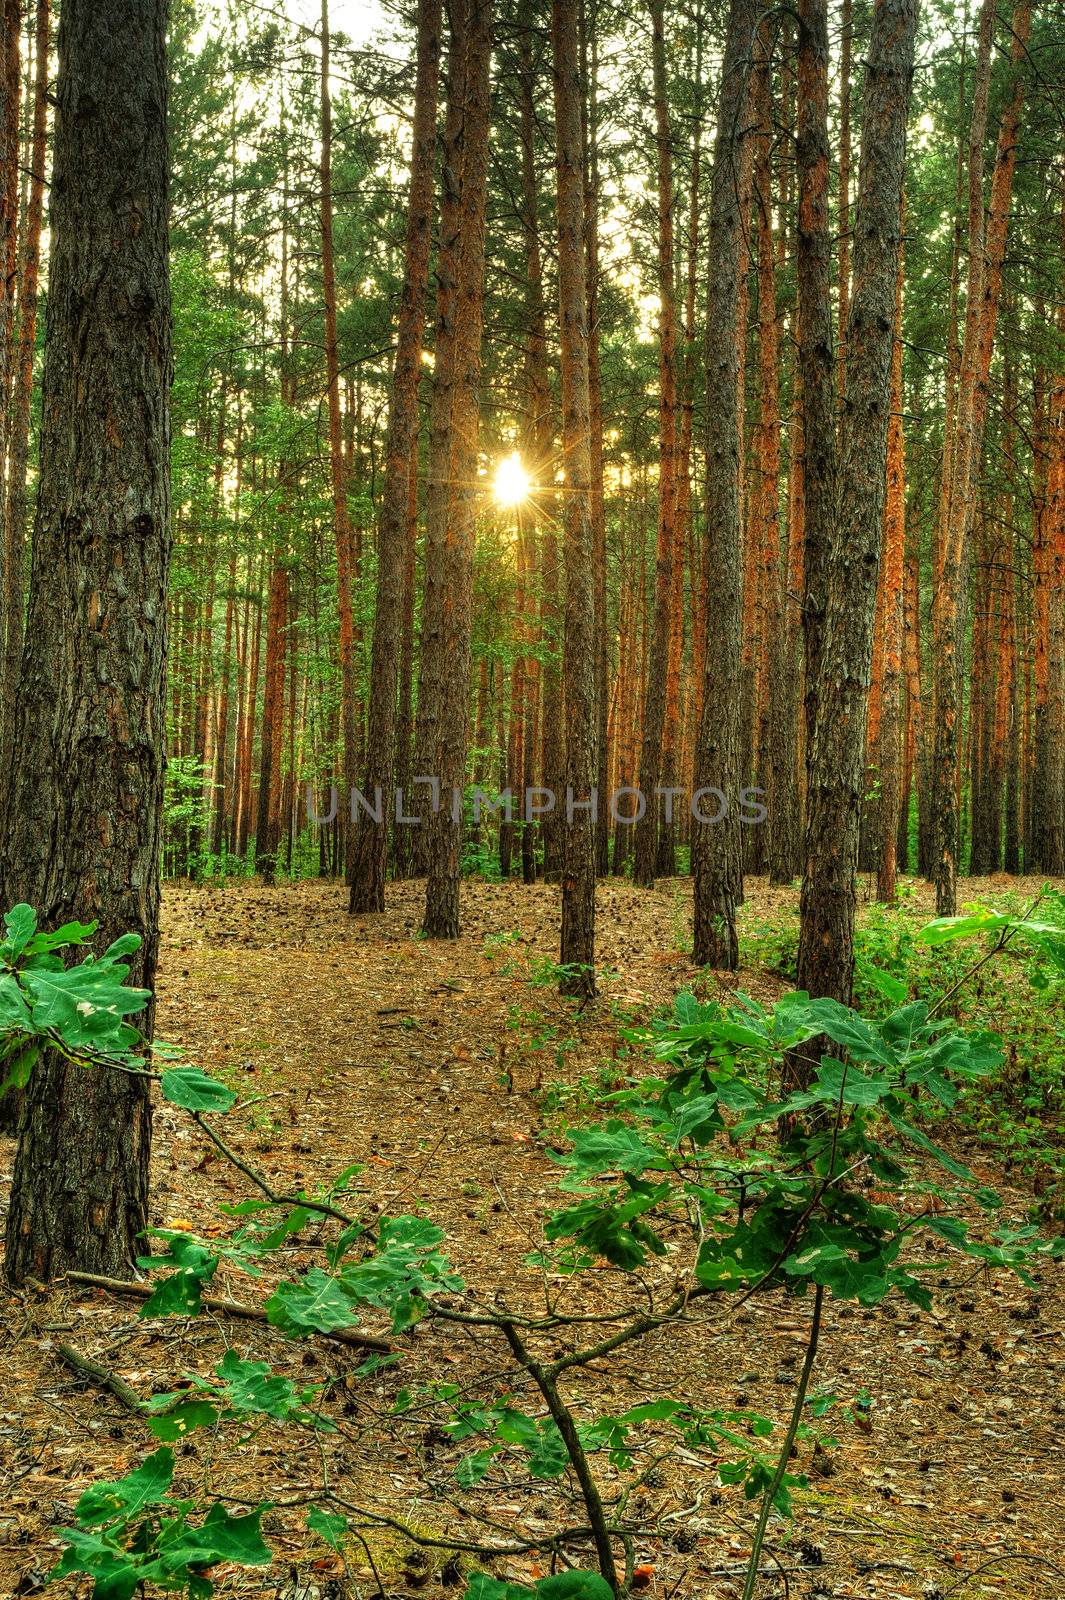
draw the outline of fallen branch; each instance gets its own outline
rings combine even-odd
[[[131,1387],[117,1374],[78,1351],[71,1345],[62,1342],[57,1345],[57,1353],[62,1361],[80,1375],[87,1378],[108,1391],[127,1409],[142,1416],[147,1414],[147,1406]]]
[[[151,1285],[128,1280],[118,1280],[103,1276],[70,1270],[65,1276],[68,1281],[98,1288],[113,1293],[147,1301],[154,1291]],[[221,1296],[203,1294],[201,1303],[203,1307],[218,1314],[265,1323],[269,1320],[264,1310]],[[353,1347],[385,1354],[393,1353],[393,1347],[388,1341],[357,1329],[339,1329],[320,1335],[324,1338]]]

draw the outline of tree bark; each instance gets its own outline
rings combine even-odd
[[[592,523],[586,255],[584,244],[584,186],[579,37],[575,9],[565,0],[552,0],[552,58],[555,107],[560,337],[564,486],[563,531],[566,584],[564,659],[564,698],[566,729],[566,797],[560,797],[567,810],[563,832],[561,964],[566,970],[560,986],[563,993],[587,997],[595,994],[595,834],[591,810],[575,808],[590,801],[597,774],[597,734],[594,625],[595,613],[593,528]]]
[[[985,232],[983,143],[986,132],[994,3],[985,0],[975,78],[969,152],[969,263],[965,322],[954,436],[951,451],[951,478],[933,608],[935,747],[932,771],[933,870],[938,915],[952,915],[956,911],[959,846],[962,639],[967,546],[972,520],[973,492],[983,449],[991,357],[996,329],[1018,133],[1025,85],[1023,69],[1031,18],[1030,0],[1020,0],[1013,17],[1011,58],[1013,82],[1000,127],[988,225]]]
[[[21,0],[0,0],[0,111],[0,513],[7,504],[7,458],[15,383],[14,327],[17,292],[17,237],[18,233],[21,76],[20,52],[21,32]],[[7,583],[0,585],[0,648],[7,637]],[[5,748],[9,742],[10,724],[2,721],[9,708],[0,682],[0,734]]]
[[[288,572],[282,555],[275,551],[271,559],[268,598],[263,705],[260,744],[260,773],[256,821],[255,866],[267,884],[273,884],[279,843],[279,801],[284,715],[284,683],[288,603]]]
[[[905,566],[905,466],[903,420],[903,363],[902,318],[904,269],[904,249],[900,239],[895,300],[895,337],[892,351],[887,449],[887,480],[884,518],[881,587],[883,598],[883,665],[881,703],[881,732],[875,756],[879,768],[880,790],[878,820],[880,832],[877,895],[879,902],[891,904],[895,899],[897,883],[897,846],[902,750],[902,666]]]
[[[852,0],[842,0],[840,22],[839,156],[838,163],[838,336],[837,365],[840,396],[845,396],[845,367],[846,333],[849,315],[851,234],[850,220],[851,114],[851,77],[853,14]]]
[[[402,638],[410,473],[414,464],[419,421],[418,398],[430,243],[438,81],[441,46],[441,0],[419,0],[413,143],[401,297],[378,528],[376,601],[371,668],[364,792],[370,798],[380,789],[383,799],[383,816],[379,825],[363,814],[356,828],[349,911],[353,913],[384,911],[387,843],[394,799],[397,688]]]
[[[741,241],[741,172],[745,158],[748,75],[756,16],[755,0],[731,0],[720,89],[709,223],[709,274],[713,294],[707,338],[707,444],[706,572],[708,594],[713,597],[714,638],[709,638],[710,607],[706,615],[705,686],[696,759],[694,808],[700,790],[718,789],[724,797],[725,816],[716,822],[700,819],[715,817],[722,806],[713,795],[705,796],[693,824],[694,910],[694,955],[697,963],[733,971],[738,964],[736,901],[741,889],[738,818],[742,590],[739,398],[740,341],[745,331],[739,322]]]
[[[330,34],[328,0],[322,0],[321,15],[320,109],[321,135],[320,164],[320,211],[329,443],[330,480],[336,553],[342,720],[344,743],[344,804],[357,780],[357,724],[353,611],[352,532],[347,499],[340,402],[336,285],[333,239],[332,163],[332,119],[330,81]]]
[[[819,721],[820,658],[828,594],[837,469],[833,335],[830,278],[828,99],[828,33],[826,0],[803,0],[800,9],[798,53],[798,102],[796,140],[799,198],[796,256],[798,307],[798,353],[802,403],[803,620],[805,655],[805,731],[807,800],[815,780],[811,767],[813,732]]]
[[[441,687],[447,667],[443,653],[442,610],[448,507],[448,481],[452,396],[455,368],[456,312],[456,276],[459,261],[463,142],[466,90],[467,0],[457,0],[449,9],[449,36],[446,79],[447,104],[441,143],[439,233],[435,267],[436,299],[433,357],[433,383],[428,432],[429,461],[426,487],[424,576],[420,622],[419,678],[416,705],[414,776],[434,777]],[[413,862],[416,872],[427,870],[431,818],[429,786],[419,786],[417,797],[412,795],[421,824],[414,831]]]
[[[1048,403],[1045,490],[1039,511],[1041,559],[1037,582],[1045,592],[1039,596],[1046,634],[1042,691],[1036,709],[1032,842],[1032,865],[1040,872],[1057,877],[1065,874],[1065,365],[1060,362]],[[1065,283],[1058,282],[1060,298],[1055,319],[1059,336],[1065,336]],[[1061,239],[1065,243],[1065,179],[1061,191]]]
[[[601,799],[594,824],[596,876],[606,875],[609,864],[609,810],[606,803],[608,750],[608,644],[607,571],[602,384],[599,327],[599,281],[598,44],[598,0],[591,0],[591,17],[583,0],[579,0],[579,19],[582,86],[582,128],[585,180],[585,224],[591,468],[591,505],[594,575],[594,624],[596,720],[596,788]]]
[[[838,508],[826,570],[826,606],[822,614],[815,697],[818,714],[811,728],[806,863],[801,899],[797,986],[815,996],[827,995],[849,1005],[853,987],[855,886],[866,745],[866,710],[886,483],[886,460],[902,191],[918,0],[877,0],[865,74],[859,190],[854,232],[854,287],[847,327],[845,406],[841,435]],[[807,1059],[790,1065],[800,1080],[810,1072]]]
[[[11,387],[11,409],[4,526],[4,595],[0,613],[6,625],[0,728],[10,733],[14,725],[14,705],[23,648],[24,556],[27,507],[26,493],[34,353],[36,342],[41,238],[45,181],[50,15],[49,0],[37,0],[35,31],[34,107],[30,149],[30,177],[23,234],[18,333]],[[0,770],[0,793],[5,779]],[[5,751],[9,753],[11,745],[5,739]],[[6,754],[0,766],[6,766]]]
[[[132,982],[151,989],[156,967],[165,728],[166,594],[170,547],[170,299],[167,252],[167,89],[164,0],[65,0],[60,22],[41,456],[26,645],[17,701],[0,888],[3,905],[28,900],[46,928],[71,920],[97,921],[100,949],[122,932],[138,932],[143,944],[130,961]],[[128,1276],[147,1217],[151,1114],[148,1084],[128,1075],[81,1069],[44,1057],[26,1091],[7,1228],[6,1269],[10,1280],[47,1279],[70,1268]]]
[[[439,704],[434,775],[440,780],[440,807],[430,818],[428,874],[424,933],[433,939],[458,937],[462,823],[461,802],[465,779],[471,653],[473,552],[478,493],[477,451],[484,294],[484,262],[492,33],[492,0],[469,0],[461,193],[457,230],[460,243],[455,282],[455,334],[447,480],[447,515],[443,559]]]
[[[759,415],[752,514],[754,544],[758,551],[759,650],[755,684],[753,734],[753,776],[764,791],[770,813],[790,798],[773,794],[772,774],[779,765],[773,750],[771,685],[781,693],[784,599],[782,586],[779,503],[780,441],[779,354],[771,161],[773,133],[772,65],[769,27],[763,22],[758,31],[752,87],[752,112],[755,125],[754,195],[757,212],[759,381]],[[751,871],[760,872],[767,866],[768,841],[764,827],[751,831],[748,861]]]
[[[646,807],[635,828],[634,881],[645,888],[654,885],[657,865],[660,809],[656,790],[660,780],[673,609],[673,568],[677,559],[675,518],[676,506],[675,477],[677,389],[677,336],[673,212],[674,198],[663,0],[649,0],[652,25],[652,58],[656,128],[657,180],[659,335],[659,457],[658,512],[653,619],[648,670],[645,682],[639,786]]]

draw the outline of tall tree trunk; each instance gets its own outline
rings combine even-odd
[[[659,342],[659,431],[658,531],[656,547],[653,623],[648,671],[645,684],[639,785],[645,808],[635,827],[634,882],[650,888],[655,881],[659,831],[659,801],[657,790],[660,781],[673,605],[673,566],[677,560],[675,518],[676,505],[675,478],[677,387],[677,344],[673,212],[674,197],[663,0],[650,0],[657,157]]]
[[[579,0],[585,188],[585,239],[587,264],[589,400],[590,408],[591,497],[595,610],[594,629],[596,708],[596,783],[598,805],[594,828],[597,875],[605,875],[609,865],[609,810],[606,800],[607,783],[608,655],[606,519],[605,515],[603,413],[599,326],[599,291],[598,36],[598,0],[591,0],[591,17],[584,0]]]
[[[883,532],[883,548],[880,586],[883,597],[883,664],[881,702],[881,731],[875,755],[879,770],[880,793],[878,821],[880,830],[877,897],[883,904],[895,901],[897,881],[897,844],[902,748],[902,667],[905,566],[905,468],[903,418],[904,399],[902,321],[904,269],[904,250],[900,239],[895,302],[895,336],[891,360],[890,403],[887,444],[887,480]]]
[[[700,5],[694,13],[693,128],[689,176],[688,223],[682,359],[680,365],[680,421],[676,465],[676,544],[679,558],[674,575],[670,659],[670,674],[679,684],[684,650],[684,567],[687,563],[692,628],[689,632],[693,654],[700,620],[698,616],[700,557],[691,487],[697,357],[696,320],[699,272],[703,122],[704,118],[703,47],[705,19]],[[665,782],[690,787],[694,761],[695,725],[693,672],[689,672],[685,688],[685,726],[682,733],[668,728],[674,743],[668,751]],[[668,855],[659,865],[676,872],[672,829],[665,839]],[[683,818],[685,832],[690,835],[690,817]]]
[[[740,476],[740,343],[746,332],[739,320],[742,239],[741,174],[745,161],[748,73],[756,16],[755,0],[731,0],[720,89],[709,223],[709,275],[713,294],[707,338],[707,444],[706,568],[709,594],[713,596],[715,639],[706,641],[705,686],[696,759],[692,846],[694,875],[694,955],[697,963],[733,971],[738,963],[736,903],[741,887],[738,812],[742,589]]]
[[[909,826],[911,802],[922,718],[920,654],[919,556],[915,540],[913,551],[905,562],[903,598],[903,664],[905,703],[902,743],[900,793],[896,853],[898,871],[908,871],[910,866]]]
[[[460,245],[455,282],[455,346],[450,414],[446,522],[441,603],[441,669],[435,767],[431,770],[440,782],[440,807],[430,818],[428,874],[424,931],[431,938],[457,938],[459,930],[459,894],[462,823],[461,806],[465,777],[471,654],[473,552],[477,499],[477,451],[484,292],[484,262],[492,33],[492,0],[469,0],[461,193],[458,223]]]
[[[838,382],[841,396],[845,395],[845,371],[846,331],[848,322],[850,299],[851,218],[850,213],[851,119],[851,77],[853,14],[852,0],[842,0],[840,19],[840,56],[838,193]]]
[[[1045,490],[1039,510],[1041,566],[1037,581],[1044,592],[1039,596],[1046,634],[1042,691],[1036,712],[1032,865],[1040,872],[1055,876],[1065,875],[1065,364],[1059,352],[1057,372],[1048,405]],[[1065,338],[1065,278],[1059,258],[1058,271],[1056,324],[1059,337]],[[1065,177],[1061,187],[1060,239],[1065,245]]]
[[[1007,776],[1011,766],[1016,674],[1016,588],[1015,563],[1017,558],[1013,528],[1014,502],[1012,490],[1016,477],[1016,365],[1007,354],[1003,374],[1003,452],[1006,486],[1001,505],[1000,532],[996,548],[997,621],[994,724],[991,758],[989,807],[994,871],[998,868],[1005,844],[1008,858],[1011,830],[1015,839],[1015,815],[1012,830],[1008,814],[1004,819],[1004,802],[1007,798]],[[1006,859],[1006,871],[1016,870]]]
[[[0,514],[7,503],[7,456],[12,415],[12,402],[16,387],[14,342],[15,304],[17,296],[17,250],[19,193],[21,72],[20,55],[22,9],[20,0],[0,0],[0,106]],[[7,583],[0,585],[0,648],[7,637]],[[10,723],[1,721],[9,708],[0,683],[0,737],[6,748],[10,738]]]
[[[404,801],[403,815],[409,818],[412,795],[414,726],[413,686],[415,601],[416,587],[418,486],[418,438],[415,434],[408,477],[408,502],[405,539],[399,681],[398,716],[396,734],[396,786]],[[393,850],[396,877],[409,877],[413,862],[412,823],[396,821]]]
[[[535,582],[529,590],[530,636],[539,646],[540,658],[530,662],[523,788],[529,792],[539,782],[557,795],[561,785],[563,760],[557,644],[558,620],[557,544],[553,518],[553,429],[539,226],[535,136],[536,124],[535,101],[536,77],[529,17],[523,12],[519,77],[522,202],[521,215],[526,267],[525,310],[525,457],[534,489],[523,523],[528,546],[527,569],[531,579],[538,574],[540,589],[539,616],[535,616]],[[524,881],[536,881],[536,827],[543,830],[545,874],[558,876],[558,814],[552,811],[539,826],[523,807],[522,859]]]
[[[587,335],[587,263],[584,245],[584,187],[579,38],[575,10],[566,0],[552,0],[552,59],[555,109],[563,462],[565,471],[563,525],[566,585],[564,678],[567,808],[563,836],[561,964],[566,970],[561,983],[562,992],[586,997],[595,994],[594,944],[595,926],[595,834],[589,805],[597,774],[597,731],[594,640],[595,592],[591,488],[590,405]]]
[[[466,92],[467,0],[457,0],[449,9],[449,36],[446,81],[447,104],[442,138],[438,245],[435,264],[436,300],[433,358],[433,383],[428,432],[429,461],[426,487],[424,577],[420,623],[419,677],[416,704],[414,776],[438,776],[435,766],[440,700],[447,665],[443,652],[443,593],[448,509],[452,395],[455,378],[456,284],[460,247],[463,135]],[[428,785],[420,785],[418,794],[410,796],[421,822],[414,832],[414,864],[417,871],[427,870],[431,819],[431,797]]]
[[[799,781],[801,733],[801,599],[803,592],[804,496],[803,486],[804,460],[802,374],[797,360],[791,368],[791,411],[788,435],[788,468],[786,486],[786,553],[782,577],[784,610],[771,671],[772,768],[770,778],[771,806],[768,820],[770,884],[788,885],[801,870],[802,846],[802,793]],[[791,93],[792,75],[790,70],[784,78],[786,112],[781,120],[791,128],[795,115]],[[801,322],[797,303],[792,312],[789,345],[801,348]],[[786,247],[788,229],[779,229],[778,247]],[[791,174],[786,168],[785,205],[790,198]],[[794,255],[797,249],[797,232],[791,246]]]
[[[1024,84],[1023,68],[1031,19],[1031,0],[1021,0],[1014,11],[1011,56],[1013,81],[1000,127],[988,227],[985,235],[983,146],[986,128],[994,2],[985,0],[976,69],[969,151],[969,263],[966,310],[949,493],[933,607],[933,653],[935,668],[935,751],[933,763],[933,866],[938,915],[955,914],[959,847],[959,820],[962,638],[967,545],[971,526],[973,494],[982,455],[991,359],[1000,300],[1002,272]]]
[[[336,287],[333,239],[332,162],[332,119],[330,81],[330,34],[328,0],[322,0],[321,17],[320,112],[321,134],[320,165],[320,212],[331,493],[337,568],[342,721],[344,740],[344,786],[346,803],[357,778],[357,722],[353,609],[352,532],[346,489],[340,401]]]
[[[535,489],[528,514],[535,519],[535,542],[539,550],[541,668],[538,674],[540,699],[540,773],[527,771],[526,788],[538,782],[557,796],[562,787],[564,758],[559,661],[560,635],[558,549],[553,510],[554,443],[538,208],[539,191],[535,155],[535,69],[530,18],[523,13],[519,79],[523,233],[526,264],[526,301],[525,376],[527,413],[525,455]],[[545,878],[558,879],[561,867],[561,829],[557,806],[539,823],[543,836]],[[533,848],[532,822],[527,822],[525,832]]]
[[[0,888],[4,906],[28,900],[46,928],[74,919],[97,922],[100,949],[124,932],[136,932],[143,943],[130,960],[132,982],[151,989],[156,970],[165,728],[166,594],[170,547],[170,299],[167,252],[167,88],[164,0],[65,0],[60,21],[42,439],[26,648],[17,701]],[[7,1226],[6,1269],[10,1280],[48,1279],[70,1268],[124,1276],[130,1272],[147,1219],[151,1110],[148,1083],[127,1074],[83,1070],[53,1056],[41,1059],[27,1088]]]
[[[255,858],[256,869],[268,884],[273,883],[279,842],[278,821],[278,803],[284,717],[284,686],[288,596],[288,572],[281,554],[275,551],[271,561],[266,633],[265,670],[260,752],[260,773],[256,825]]]
[[[401,298],[388,428],[383,489],[378,525],[376,606],[373,638],[364,793],[371,799],[380,790],[384,810],[379,825],[363,815],[355,833],[350,912],[384,911],[387,838],[393,805],[397,690],[402,636],[410,473],[414,462],[419,420],[418,397],[430,244],[438,78],[441,47],[441,0],[419,0],[413,143]]]
[[[783,607],[779,503],[780,448],[779,352],[771,166],[773,130],[772,66],[769,28],[764,22],[759,29],[752,83],[752,112],[756,128],[754,172],[754,192],[757,215],[758,267],[759,412],[752,516],[754,543],[759,552],[760,651],[757,665],[753,732],[754,778],[765,791],[770,812],[779,804],[770,784],[773,765],[771,713],[771,680],[780,690]],[[748,860],[751,871],[762,872],[767,866],[768,839],[762,827],[751,830]]]
[[[241,773],[241,784],[238,816],[236,853],[242,861],[247,857],[252,820],[253,783],[252,777],[262,638],[262,602],[260,597],[256,602],[249,664],[246,676],[246,708]],[[260,560],[256,594],[261,597],[265,562]]]
[[[802,403],[803,620],[805,653],[805,736],[807,803],[816,780],[812,769],[813,733],[820,719],[821,651],[828,597],[837,471],[833,339],[830,278],[831,244],[829,227],[828,60],[827,6],[824,0],[804,0],[800,7],[798,55],[798,103],[796,137],[799,207],[796,248],[798,311],[798,355]]]
[[[233,643],[235,608],[236,550],[230,556],[227,578],[224,640],[215,743],[213,823],[210,848],[219,859],[225,855],[227,750],[229,734],[229,714],[233,661]]]
[[[859,190],[854,232],[854,290],[848,319],[845,388],[847,398],[840,443],[838,507],[825,575],[827,604],[822,613],[815,694],[818,715],[812,726],[805,872],[801,900],[797,986],[816,996],[827,995],[849,1005],[853,986],[855,887],[866,743],[866,709],[886,485],[886,460],[904,163],[918,0],[877,0],[865,74]],[[806,1060],[792,1064],[802,1078],[810,1071]]]
[[[34,353],[36,342],[40,255],[45,179],[50,23],[49,0],[36,0],[34,99],[30,155],[31,170],[23,235],[17,348],[12,376],[11,416],[3,539],[4,593],[0,613],[6,624],[5,656],[2,665],[0,728],[10,733],[14,725],[14,704],[23,648],[24,554],[27,508],[26,493]],[[5,777],[0,769],[0,793]],[[10,743],[5,739],[5,752],[10,753]]]

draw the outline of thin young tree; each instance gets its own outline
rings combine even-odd
[[[740,722],[742,584],[739,425],[740,355],[741,169],[747,137],[748,80],[757,10],[754,0],[731,0],[720,89],[709,224],[709,275],[711,287],[706,380],[707,439],[705,580],[712,598],[713,640],[706,639],[705,684],[695,766],[693,853],[694,879],[694,954],[696,962],[731,971],[738,965],[736,906],[741,884],[739,852],[738,797]],[[704,625],[709,631],[712,609],[707,605]]]
[[[565,0],[552,0],[553,79],[555,114],[563,462],[563,525],[566,586],[565,611],[564,684],[566,746],[563,844],[561,962],[564,969],[562,992],[589,998],[595,993],[595,835],[591,804],[597,769],[597,735],[594,630],[595,603],[591,487],[590,398],[588,358],[581,65],[576,9]]]
[[[170,546],[170,300],[167,242],[167,0],[65,0],[60,17],[41,456],[25,650],[16,706],[6,831],[0,863],[2,903],[28,901],[51,928],[71,919],[97,922],[99,947],[130,931],[143,940],[131,963],[133,981],[151,989],[156,967],[164,752],[167,581]],[[11,1280],[48,1279],[70,1267],[127,1276],[147,1220],[151,1111],[148,1083],[128,1074],[83,1071],[53,1056],[40,1061],[27,1088],[7,1226],[6,1269]]]

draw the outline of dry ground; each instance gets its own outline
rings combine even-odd
[[[167,889],[158,1027],[236,1089],[243,1103],[227,1126],[241,1150],[280,1186],[307,1185],[358,1161],[367,1204],[382,1212],[422,1211],[445,1226],[451,1258],[478,1291],[523,1293],[523,1257],[537,1240],[558,1176],[544,1149],[581,1109],[580,1078],[623,1070],[624,1030],[689,981],[690,888],[679,881],[646,895],[623,883],[600,889],[601,962],[614,973],[602,1000],[577,1018],[528,975],[557,949],[556,891],[545,887],[468,885],[463,938],[446,946],[418,940],[419,885],[394,888],[384,917],[349,919],[335,884]],[[1065,1597],[1065,1523],[1061,1447],[1065,1429],[1065,1299],[1060,1273],[1045,1272],[1036,1297],[1000,1274],[946,1292],[931,1319],[902,1303],[873,1312],[832,1310],[815,1383],[850,1400],[865,1388],[873,1398],[871,1432],[839,1423],[835,1471],[801,1496],[795,1526],[776,1525],[769,1593],[890,1599],[938,1594]],[[89,1481],[121,1475],[153,1445],[140,1421],[56,1359],[63,1339],[121,1375],[141,1394],[170,1390],[182,1373],[209,1371],[228,1345],[331,1388],[326,1408],[339,1429],[319,1446],[273,1429],[197,1434],[179,1459],[180,1489],[277,1500],[328,1478],[351,1500],[435,1533],[475,1533],[463,1505],[511,1530],[542,1531],[558,1513],[552,1490],[493,1481],[460,1496],[448,1474],[455,1455],[416,1420],[392,1417],[397,1390],[449,1380],[480,1394],[511,1390],[536,1407],[494,1345],[417,1329],[407,1361],[364,1380],[351,1377],[358,1355],[320,1341],[296,1347],[272,1330],[227,1319],[138,1322],[132,1303],[69,1285],[0,1299],[0,1599],[36,1593],[60,1548],[54,1534]],[[781,1418],[805,1337],[803,1307],[775,1298],[754,1302],[733,1322],[696,1318],[679,1334],[652,1336],[581,1382],[581,1405],[629,1406],[663,1391],[708,1405],[745,1405]],[[753,1519],[738,1490],[718,1488],[711,1454],[681,1451],[655,1471],[634,1502],[649,1533],[637,1554],[654,1600],[732,1600]],[[243,1178],[211,1155],[171,1107],[158,1113],[152,1221],[221,1232],[218,1204],[246,1196]],[[268,1573],[216,1573],[221,1594],[283,1593],[290,1564],[324,1593],[378,1594],[364,1549],[354,1545],[347,1576],[301,1534],[293,1512],[279,1508],[266,1516],[280,1560]],[[394,1535],[368,1536],[386,1595],[458,1593],[454,1569],[408,1560]],[[1008,1216],[1023,1218],[1031,1198],[1006,1186],[985,1149],[959,1147],[1005,1197]],[[796,896],[756,886],[743,915],[745,924],[792,905]],[[757,967],[739,974],[743,989],[772,996],[779,980]],[[246,1300],[257,1294],[249,1280],[223,1271],[217,1284]],[[0,1143],[0,1193],[6,1198],[13,1148]],[[512,1559],[497,1570],[528,1579],[532,1559]],[[297,1238],[284,1265],[292,1272],[310,1254]],[[50,1591],[67,1597],[89,1593],[70,1579]]]

